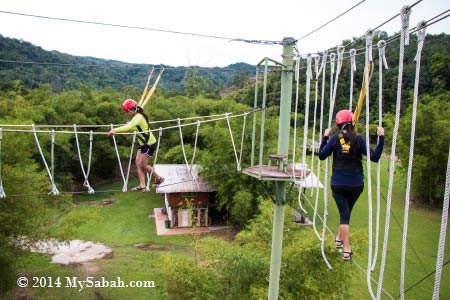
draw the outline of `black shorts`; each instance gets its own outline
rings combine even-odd
[[[157,147],[157,143],[152,143],[154,144],[148,145],[149,144],[141,146],[138,147],[138,151],[139,151],[143,154],[149,157],[150,158],[152,158]]]

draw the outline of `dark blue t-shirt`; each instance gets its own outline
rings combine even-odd
[[[331,179],[331,185],[358,186],[364,185],[364,176],[362,170],[347,170],[335,169],[333,168]],[[325,160],[329,156],[336,150],[341,148],[340,142],[338,136],[339,135],[334,135],[330,138],[324,136],[321,143],[319,153],[319,160]],[[375,151],[370,148],[370,160],[374,162],[378,162],[381,156],[383,150],[384,142],[384,136],[379,136],[379,142]],[[354,149],[358,149],[362,154],[367,155],[366,143],[365,139],[358,135],[357,140],[358,145],[353,145],[352,147],[358,146]]]

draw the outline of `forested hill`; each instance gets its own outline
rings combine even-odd
[[[165,67],[165,71],[159,86],[166,90],[183,90],[183,79],[187,70],[194,68],[195,72],[213,85],[224,88],[232,85],[235,77],[243,72],[254,72],[255,67],[245,63],[236,63],[223,68],[217,67],[177,67],[161,65],[131,64],[113,60],[108,60],[90,57],[73,56],[55,51],[47,51],[26,41],[8,38],[0,36],[0,82],[8,82],[19,79],[25,87],[34,88],[42,84],[49,84],[57,91],[73,89],[79,81],[94,89],[109,87],[120,89],[125,85],[144,86],[149,70],[153,66],[157,68]]]

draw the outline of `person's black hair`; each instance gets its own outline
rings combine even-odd
[[[346,139],[350,140],[351,144],[353,145],[356,143],[357,139],[357,135],[354,130],[354,126],[353,126],[352,122],[345,122],[338,125],[338,127],[340,132]]]
[[[136,106],[136,113],[139,113],[144,116],[145,119],[148,125],[149,122],[149,119],[147,114],[144,111],[142,107],[138,106]]]

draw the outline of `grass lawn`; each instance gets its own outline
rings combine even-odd
[[[28,288],[15,291],[17,299],[164,299],[163,290],[164,282],[158,270],[157,260],[161,252],[170,251],[189,254],[195,238],[191,235],[181,236],[167,236],[161,237],[156,235],[154,220],[148,217],[153,212],[153,208],[164,206],[162,197],[153,193],[115,193],[111,192],[77,196],[77,201],[68,215],[64,216],[56,226],[55,230],[71,215],[86,215],[90,217],[73,229],[73,238],[104,243],[113,249],[114,258],[97,260],[81,266],[65,267],[50,263],[50,256],[35,254],[25,261],[21,274],[31,279],[33,276],[42,277],[61,278],[64,287],[66,277],[77,276],[82,280],[91,275],[96,281],[103,277],[109,281],[120,277],[123,282],[142,280],[154,282],[155,288],[86,288],[81,291],[75,288],[66,287],[56,288]],[[405,288],[414,287],[406,293],[406,299],[431,299],[434,280],[434,274],[414,286],[418,282],[435,269],[441,214],[440,210],[434,210],[412,205],[410,211]],[[383,287],[396,299],[399,294],[399,287],[404,198],[404,184],[397,180],[393,195],[389,241]],[[367,194],[363,193],[354,209],[351,222],[352,230],[367,241],[368,215]],[[370,299],[364,272],[358,271],[352,289],[353,299]],[[450,270],[448,264],[444,269],[441,284],[441,299],[450,299]],[[380,247],[377,265],[372,277],[378,281],[379,267],[384,230],[385,198],[381,197],[381,220]],[[339,221],[334,201],[330,196],[329,207],[328,226],[335,232]],[[354,261],[367,270],[367,245],[364,249],[354,248]],[[388,183],[387,161],[382,161],[382,193],[385,197]],[[121,189],[120,184],[99,187],[98,190]],[[445,261],[450,258],[450,246],[447,235],[447,243]],[[114,205],[99,205],[104,200],[114,200]],[[348,263],[349,268],[357,268],[354,263]],[[319,214],[323,211],[321,196]],[[333,238],[328,234],[327,242],[332,242]],[[381,299],[390,299],[384,295]],[[312,220],[312,209],[309,214]],[[305,203],[306,208],[311,208]]]
[[[412,288],[404,294],[407,299],[430,299],[433,293],[435,274],[431,274],[426,280],[422,279],[435,270],[439,236],[440,232],[442,210],[423,207],[411,203],[409,212],[408,233],[408,239],[406,251],[406,263],[405,290]],[[383,286],[394,298],[400,299],[400,271],[404,213],[405,183],[401,181],[401,172],[397,171],[393,189],[389,236]],[[381,160],[381,214],[378,258],[375,270],[371,275],[378,282],[385,223],[386,207],[386,198],[389,179],[388,160]],[[368,213],[367,180],[365,190],[358,201],[353,210],[351,222],[351,230],[362,234],[366,244],[368,239]],[[359,271],[359,276],[354,281],[354,299],[371,299],[367,286],[366,275],[363,271]],[[339,223],[339,219],[336,206],[329,190],[328,225],[335,235]],[[443,269],[440,292],[441,299],[450,299],[450,268],[447,264]],[[362,249],[354,248],[354,260],[367,271],[367,245]],[[450,259],[450,235],[447,230],[446,246],[445,250],[444,263]],[[375,221],[376,196],[375,198],[376,185],[373,180],[372,189],[373,195],[373,221]],[[319,201],[319,214],[323,216],[323,198],[320,194]],[[372,163],[372,178],[376,179],[376,165]],[[312,220],[313,211],[306,202],[305,207],[309,208],[309,215]],[[377,287],[373,283],[372,288],[375,294]],[[327,238],[332,242],[333,238],[329,233]],[[373,234],[375,239],[375,222],[373,228]],[[381,299],[391,299],[385,295]],[[318,227],[321,233],[321,223]],[[354,263],[353,267],[358,268]]]

